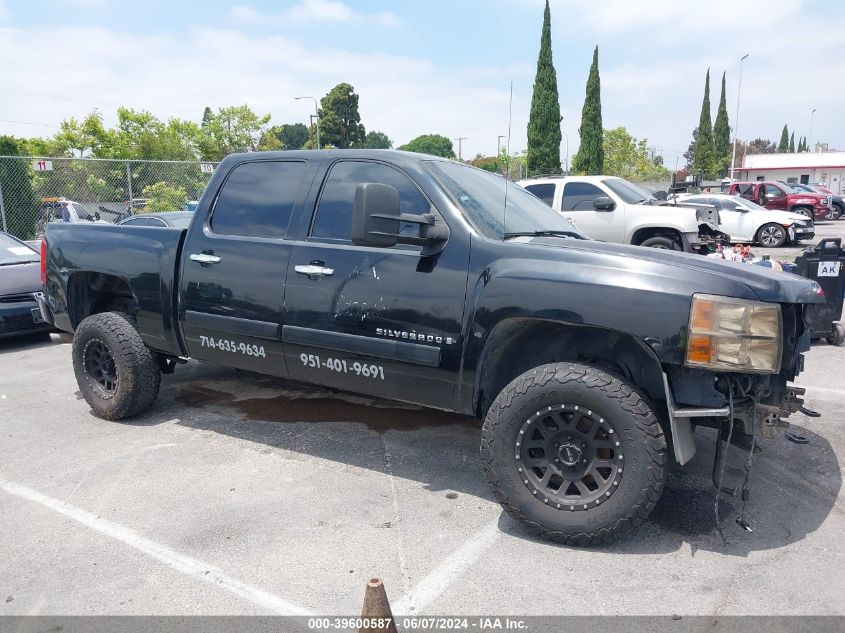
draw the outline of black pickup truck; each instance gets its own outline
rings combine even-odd
[[[695,455],[694,427],[718,427],[727,439],[752,451],[757,438],[782,436],[789,424],[783,419],[800,407],[802,390],[787,385],[800,371],[810,341],[805,319],[805,304],[823,300],[815,283],[787,274],[680,253],[592,241],[536,197],[496,175],[436,157],[385,150],[345,150],[238,154],[225,158],[212,177],[189,228],[49,224],[42,250],[44,295],[39,298],[44,316],[62,330],[74,332],[73,363],[80,390],[96,415],[113,420],[140,414],[154,403],[162,376],[190,358],[481,417],[481,456],[486,477],[505,509],[529,528],[557,541],[584,545],[606,541],[627,533],[648,515],[661,494],[669,459],[684,465]]]

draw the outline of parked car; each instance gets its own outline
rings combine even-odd
[[[10,337],[49,331],[53,327],[42,318],[36,298],[41,289],[40,276],[39,253],[25,243],[6,233],[0,231],[0,339]]]
[[[143,213],[125,219],[119,222],[118,225],[143,226],[171,227],[183,229],[188,227],[193,217],[193,212],[181,211],[173,211],[169,212]]]
[[[718,237],[720,230],[717,212],[706,209],[679,209],[657,199],[649,192],[622,178],[607,176],[552,176],[522,180],[517,183],[538,197],[593,239],[648,247],[691,252]]]
[[[44,232],[44,228],[49,222],[79,223],[86,222],[107,224],[107,222],[101,219],[100,213],[96,211],[92,213],[81,204],[64,198],[44,198],[42,201],[41,214],[36,229],[36,237],[40,237]]]
[[[782,211],[769,210],[743,198],[724,194],[699,193],[701,194],[680,194],[674,198],[680,204],[698,204],[711,205],[719,211],[721,226],[730,237],[731,243],[756,243],[766,247],[781,247],[790,242],[795,243],[801,240],[812,239],[815,235],[814,223],[804,215]]]
[[[822,194],[794,190],[783,183],[771,181],[755,181],[753,182],[737,182],[731,183],[729,193],[754,202],[768,209],[787,211],[801,214],[815,220],[825,220],[832,206],[831,196]]]
[[[310,383],[482,417],[481,459],[487,480],[506,511],[527,528],[556,541],[580,545],[603,543],[628,533],[646,518],[659,499],[670,462],[685,465],[694,456],[693,425],[732,429],[731,437],[750,446],[763,437],[782,437],[789,425],[785,418],[801,406],[803,389],[789,386],[802,368],[811,337],[804,317],[807,304],[824,301],[817,283],[793,275],[698,256],[594,241],[530,193],[499,176],[447,159],[391,150],[336,150],[231,154],[215,169],[188,229],[50,224],[43,247],[45,296],[39,298],[44,315],[61,329],[73,333],[72,361],[80,391],[96,415],[115,421],[145,412],[155,401],[162,376],[191,358]]]
[[[831,196],[831,208],[826,218],[829,220],[837,220],[845,217],[845,197],[834,194],[829,188],[815,184],[791,183],[787,182],[785,184],[796,190]]]

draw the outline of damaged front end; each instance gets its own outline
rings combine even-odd
[[[778,373],[756,373],[718,372],[687,366],[671,366],[664,374],[668,418],[676,460],[681,465],[691,460],[695,453],[693,434],[695,426],[705,426],[724,430],[728,424],[731,428],[731,443],[741,447],[749,447],[756,442],[756,438],[777,439],[785,436],[789,429],[788,416],[800,410],[809,413],[804,407],[804,388],[789,385],[803,369],[803,352],[810,350],[810,330],[805,320],[806,304],[780,304],[781,333],[779,367]]]

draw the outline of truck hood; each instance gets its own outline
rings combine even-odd
[[[545,237],[528,238],[531,244],[546,247],[568,248],[662,264],[668,267],[679,267],[705,275],[720,277],[727,281],[743,283],[761,301],[783,303],[815,303],[824,302],[824,297],[818,294],[820,288],[817,283],[796,275],[749,264],[733,262],[692,254],[643,247],[569,238]]]
[[[14,295],[31,293],[40,291],[41,287],[40,276],[40,266],[38,262],[32,262],[30,263],[23,263],[0,266],[0,297]]]

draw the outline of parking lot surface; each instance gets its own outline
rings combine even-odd
[[[193,363],[164,378],[158,404],[139,418],[119,423],[96,419],[79,395],[71,366],[69,336],[52,335],[52,340],[25,340],[0,344],[0,614],[357,614],[367,578],[382,577],[396,614],[845,614],[845,551],[840,544],[845,527],[841,461],[845,459],[844,348],[814,343],[799,383],[808,387],[807,405],[823,414],[817,420],[796,413],[792,429],[810,440],[807,445],[768,440],[756,459],[746,517],[754,531],[745,533],[735,522],[742,501],[730,497],[721,505],[726,546],[714,528],[711,434],[701,432],[692,469],[672,473],[652,518],[623,542],[592,549],[557,546],[530,537],[501,510],[484,481],[478,453],[480,422],[462,416],[332,392],[238,371]],[[740,481],[743,453],[732,452],[731,478]]]

